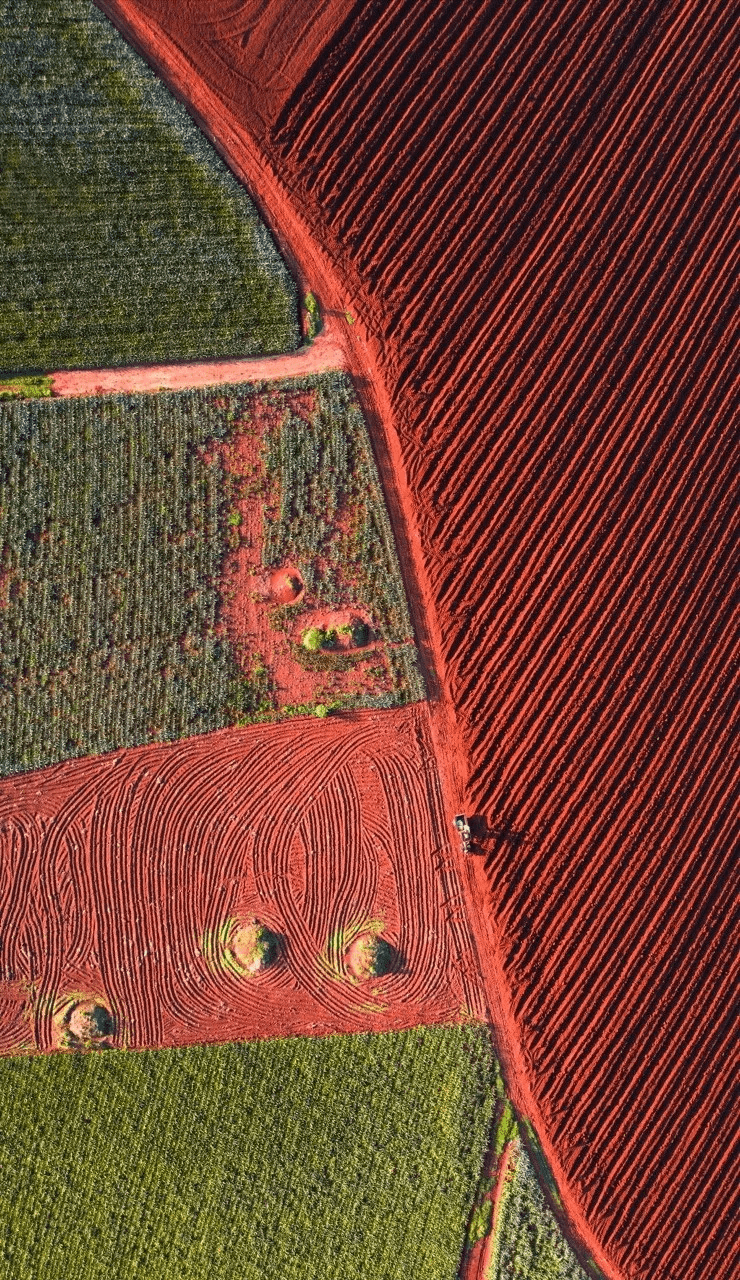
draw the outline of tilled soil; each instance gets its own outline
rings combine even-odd
[[[733,9],[718,1],[554,0],[538,6],[423,0],[354,6],[274,3],[234,14],[225,0],[171,6],[167,0],[106,0],[106,4],[187,100],[255,191],[309,286],[336,311],[351,310],[350,362],[363,386],[418,580],[417,625],[439,682],[435,721],[450,802],[477,816],[482,858],[470,903],[484,906],[476,927],[488,957],[490,1003],[497,989],[509,1085],[535,1121],[570,1215],[613,1276],[727,1280],[733,1272],[731,982],[739,906],[731,884],[740,790],[732,730],[733,686],[740,647],[734,591],[740,541],[733,478],[737,469],[737,324],[731,282],[737,270],[736,142],[731,124],[740,55]],[[280,56],[259,53],[269,25],[281,32]]]

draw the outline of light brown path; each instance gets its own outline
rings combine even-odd
[[[108,369],[59,371],[51,374],[53,395],[65,397],[170,389],[180,389],[236,382],[258,382],[322,372],[346,367],[344,349],[337,339],[335,331],[336,319],[329,315],[323,332],[309,345],[289,354],[227,361],[217,360],[171,364],[147,365]]]

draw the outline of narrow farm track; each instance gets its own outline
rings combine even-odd
[[[0,1053],[27,1047],[47,1051],[59,1046],[55,1016],[67,998],[80,993],[106,1001],[117,1018],[117,1043],[138,1047],[294,1034],[390,1029],[486,1017],[471,934],[448,922],[456,876],[436,779],[419,747],[430,735],[427,708],[420,704],[406,710],[357,713],[341,720],[301,721],[209,734],[177,744],[137,748],[0,781]],[[248,979],[232,967],[215,940],[229,920],[262,919],[282,939],[278,964]],[[366,922],[379,921],[399,960],[387,976],[359,984],[343,975],[341,938]]]
[[[302,282],[339,313],[349,307],[357,323],[344,334],[347,357],[370,416],[411,581],[422,650],[438,681],[432,723],[448,803],[478,814],[488,835],[467,899],[488,966],[489,994],[512,1095],[535,1123],[575,1229],[610,1276],[730,1280],[737,1251],[730,1007],[739,913],[736,870],[740,778],[733,727],[738,663],[737,314],[738,228],[736,94],[740,57],[737,11],[718,0],[549,0],[537,6],[429,0],[322,4],[320,23],[304,0],[238,8],[224,0],[105,0],[103,7],[181,95],[255,193]],[[262,35],[283,20],[282,55],[264,59]]]
[[[323,332],[309,345],[290,354],[223,361],[215,360],[92,370],[65,370],[51,374],[53,395],[62,397],[192,388],[222,383],[259,382],[325,372],[343,368],[346,362],[343,347],[336,335],[337,317],[326,316]]]

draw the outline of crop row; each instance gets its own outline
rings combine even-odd
[[[218,581],[223,552],[220,464],[203,453],[205,443],[221,429],[203,393],[2,403],[0,407],[0,765],[2,773],[40,766],[69,756],[217,728],[223,724],[235,670],[226,645],[217,633]]]
[[[0,235],[4,249],[0,287],[0,371],[110,366],[142,361],[248,355],[296,348],[299,338],[297,291],[249,197],[183,108],[89,0],[22,0],[0,8]]]

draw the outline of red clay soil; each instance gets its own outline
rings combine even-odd
[[[469,890],[507,1084],[539,1134],[573,1225],[609,1274],[663,1280],[729,1280],[737,1257],[731,1139],[737,1134],[730,1008],[740,896],[733,889],[740,783],[732,718],[738,654],[736,468],[738,203],[734,89],[740,70],[736,12],[722,0],[555,0],[527,7],[518,0],[394,0],[394,4],[273,0],[236,6],[229,0],[105,0],[105,6],[192,109],[254,193],[301,282],[330,310],[356,317],[345,331],[349,361],[370,418],[412,590],[412,603],[435,699],[433,726],[449,807],[478,815],[486,834]]]
[[[133,749],[5,779],[0,784],[0,1053],[61,1048],[64,1017],[73,997],[102,1005],[115,1018],[113,1044],[146,1047],[283,1035],[394,1029],[485,1016],[478,967],[444,816],[431,749],[428,709],[420,704],[407,709],[222,731],[178,743]],[[362,984],[351,983],[332,959],[344,936],[375,920],[402,960],[390,973]],[[276,963],[250,976],[229,957],[231,938],[255,917],[280,939]]]
[[[288,355],[225,361],[184,362],[179,364],[139,366],[112,369],[62,371],[51,374],[53,395],[62,397],[200,387],[221,383],[258,382],[323,372],[344,367],[345,359],[343,349],[336,336],[337,319],[328,316],[325,329],[312,343]]]

